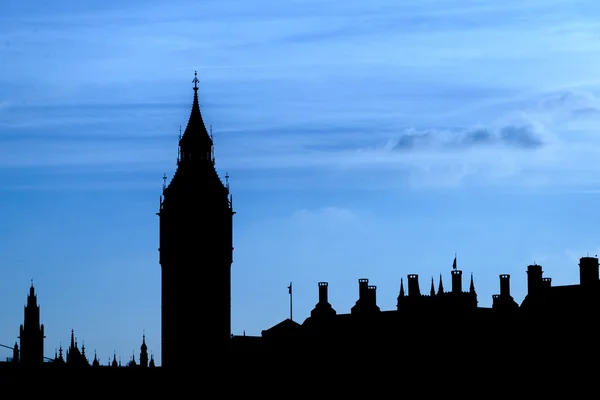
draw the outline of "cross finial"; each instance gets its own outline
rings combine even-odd
[[[197,85],[199,82],[199,81],[197,77],[197,72],[196,70],[194,74],[195,76],[193,81],[192,81],[194,84],[194,90],[196,91],[198,89]]]

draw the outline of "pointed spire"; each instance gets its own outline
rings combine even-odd
[[[431,284],[430,295],[431,297],[435,296],[435,292],[434,281],[433,275],[431,279]]]
[[[473,277],[473,273],[471,273],[470,282],[470,293],[475,293],[475,290]]]
[[[199,105],[198,96],[198,83],[197,72],[195,72],[195,77],[193,81],[194,85],[194,96],[192,108],[188,122],[183,134],[179,142],[180,152],[180,161],[183,162],[193,159],[213,161],[212,155],[213,149],[213,141],[210,134],[207,130],[202,117]]]
[[[403,278],[401,278],[400,289],[399,297],[400,295],[400,297],[404,297],[405,295],[405,293],[403,285]]]
[[[74,330],[75,329],[72,329],[71,336],[71,341],[70,348],[75,348]]]
[[[438,295],[443,294],[444,290],[443,287],[442,279],[442,275],[440,274],[438,289],[437,295],[438,293]]]

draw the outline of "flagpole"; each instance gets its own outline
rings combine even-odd
[[[292,313],[293,307],[292,282],[290,282],[290,284],[288,287],[288,289],[290,297],[290,320],[294,321],[293,320],[293,315]]]

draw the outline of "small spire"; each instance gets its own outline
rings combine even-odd
[[[470,282],[470,291],[471,293],[475,293],[475,290],[473,278],[473,273],[471,273]]]
[[[404,297],[405,295],[403,284],[403,278],[401,278],[400,289],[400,291],[399,296]]]
[[[229,192],[229,176],[227,172],[226,171],[225,179],[226,183],[226,187]]]
[[[431,280],[431,284],[430,295],[431,297],[435,296],[434,279],[432,275]]]
[[[181,140],[182,134],[182,129],[180,124],[179,129],[179,140]]]
[[[443,293],[444,292],[442,280],[442,275],[440,274],[438,289],[438,290],[437,294],[439,295]]]

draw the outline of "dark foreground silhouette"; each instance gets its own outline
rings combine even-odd
[[[338,314],[328,300],[328,282],[318,283],[318,300],[310,315],[301,323],[289,318],[255,336],[231,335],[231,267],[233,260],[233,204],[227,174],[223,183],[215,169],[212,129],[207,130],[201,115],[198,98],[198,80],[195,76],[192,109],[185,132],[180,136],[176,171],[168,186],[166,174],[158,213],[159,219],[162,315],[161,366],[156,366],[143,337],[138,358],[135,354],[123,365],[115,354],[100,360],[87,354],[83,342],[80,348],[72,330],[70,345],[64,352],[61,345],[53,357],[45,357],[44,327],[40,322],[40,311],[32,282],[17,343],[10,347],[13,354],[0,364],[0,377],[19,371],[80,371],[73,374],[90,382],[143,381],[147,390],[165,390],[171,386],[213,384],[227,377],[233,390],[250,390],[240,385],[243,380],[275,385],[287,380],[304,382],[327,381],[329,385],[351,385],[377,373],[388,374],[401,381],[453,373],[501,377],[512,376],[510,382],[515,382],[515,375],[573,370],[584,360],[595,360],[599,354],[597,320],[600,313],[600,286],[598,257],[582,257],[579,265],[580,283],[555,287],[539,265],[527,266],[528,294],[519,306],[510,294],[510,275],[500,275],[500,292],[493,296],[492,308],[478,307],[478,299],[472,274],[467,289],[463,290],[463,276],[455,257],[446,291],[442,275],[423,293],[416,273],[400,280],[396,310],[380,310],[377,304],[377,288],[366,279],[358,280],[358,299],[348,314]],[[346,373],[344,381],[336,381],[333,376]],[[292,284],[288,287],[291,300]]]

